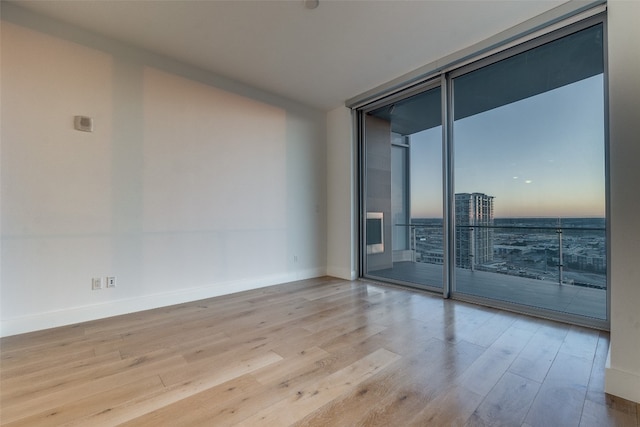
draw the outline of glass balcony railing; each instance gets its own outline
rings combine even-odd
[[[562,284],[601,289],[606,289],[607,262],[606,257],[606,230],[604,226],[604,219],[577,219],[580,224],[552,225],[543,220],[530,220],[530,222],[541,222],[541,225],[473,225],[456,227],[456,267],[473,271],[485,271],[503,275],[527,278]],[[425,220],[409,224],[394,224],[399,228],[408,230],[410,258],[413,262],[442,265],[444,260],[443,247],[443,230],[441,222]]]
[[[476,225],[456,227],[456,267],[554,282],[560,285],[567,284],[602,289],[606,289],[606,228],[597,226],[573,226]]]
[[[455,230],[456,259],[452,292],[460,294],[525,306],[534,311],[540,309],[599,320],[607,319],[607,282],[606,231],[603,219],[563,219],[562,224],[553,225],[554,221],[542,219],[518,220],[498,220],[492,225],[479,225],[457,226]],[[444,284],[443,228],[440,220],[412,220],[411,224],[393,224],[406,233],[406,247],[393,248],[399,254],[390,266],[368,270],[368,274],[373,277],[431,289],[442,289]]]

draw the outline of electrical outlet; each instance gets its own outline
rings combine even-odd
[[[92,278],[92,290],[98,290],[102,289],[102,279],[100,278]]]
[[[105,278],[106,286],[108,288],[112,288],[116,287],[116,277],[114,276],[110,276]]]

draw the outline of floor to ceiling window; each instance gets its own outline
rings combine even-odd
[[[608,323],[607,289],[605,79],[604,43],[605,29],[602,17],[563,29],[439,75],[432,86],[386,97],[360,109],[363,187],[361,201],[363,216],[363,276],[442,291],[447,295],[603,327]],[[446,111],[446,126],[443,134],[442,111]],[[440,83],[448,88],[443,98]]]
[[[405,282],[424,288],[443,288],[443,243],[441,90],[437,86],[427,88],[406,98],[384,102],[363,116],[363,130],[367,143],[364,151],[365,163],[365,181],[366,229],[365,268],[368,275],[390,281]]]
[[[453,144],[456,227],[456,271],[453,291],[488,298],[601,319],[606,319],[605,172],[603,25],[599,24],[487,65],[480,64],[452,73],[453,99]]]

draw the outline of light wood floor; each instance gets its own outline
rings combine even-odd
[[[365,282],[323,278],[292,283],[155,310],[6,338],[0,341],[1,363],[0,418],[2,426],[31,426],[74,425],[97,426],[129,425],[134,426],[358,426],[473,426],[494,425],[517,426],[639,426],[639,405],[603,394],[604,369],[609,337],[606,333],[462,303],[419,292]]]

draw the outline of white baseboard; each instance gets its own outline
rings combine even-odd
[[[302,280],[320,277],[327,275],[327,268],[311,268],[313,269],[300,270],[295,272],[290,279],[285,282],[297,280]],[[278,282],[281,283],[286,283],[284,282]]]
[[[8,336],[63,326],[110,317],[188,302],[284,283],[324,276],[326,272],[326,268],[301,270],[281,275],[263,276],[253,279],[214,284],[207,286],[142,296],[77,307],[0,320],[0,337]]]
[[[611,367],[610,358],[610,350],[607,358],[605,370],[605,392],[634,402],[640,403],[640,374],[628,372]]]
[[[331,267],[327,267],[327,275],[330,276],[346,280],[356,280],[357,276],[356,272],[347,268]]]

